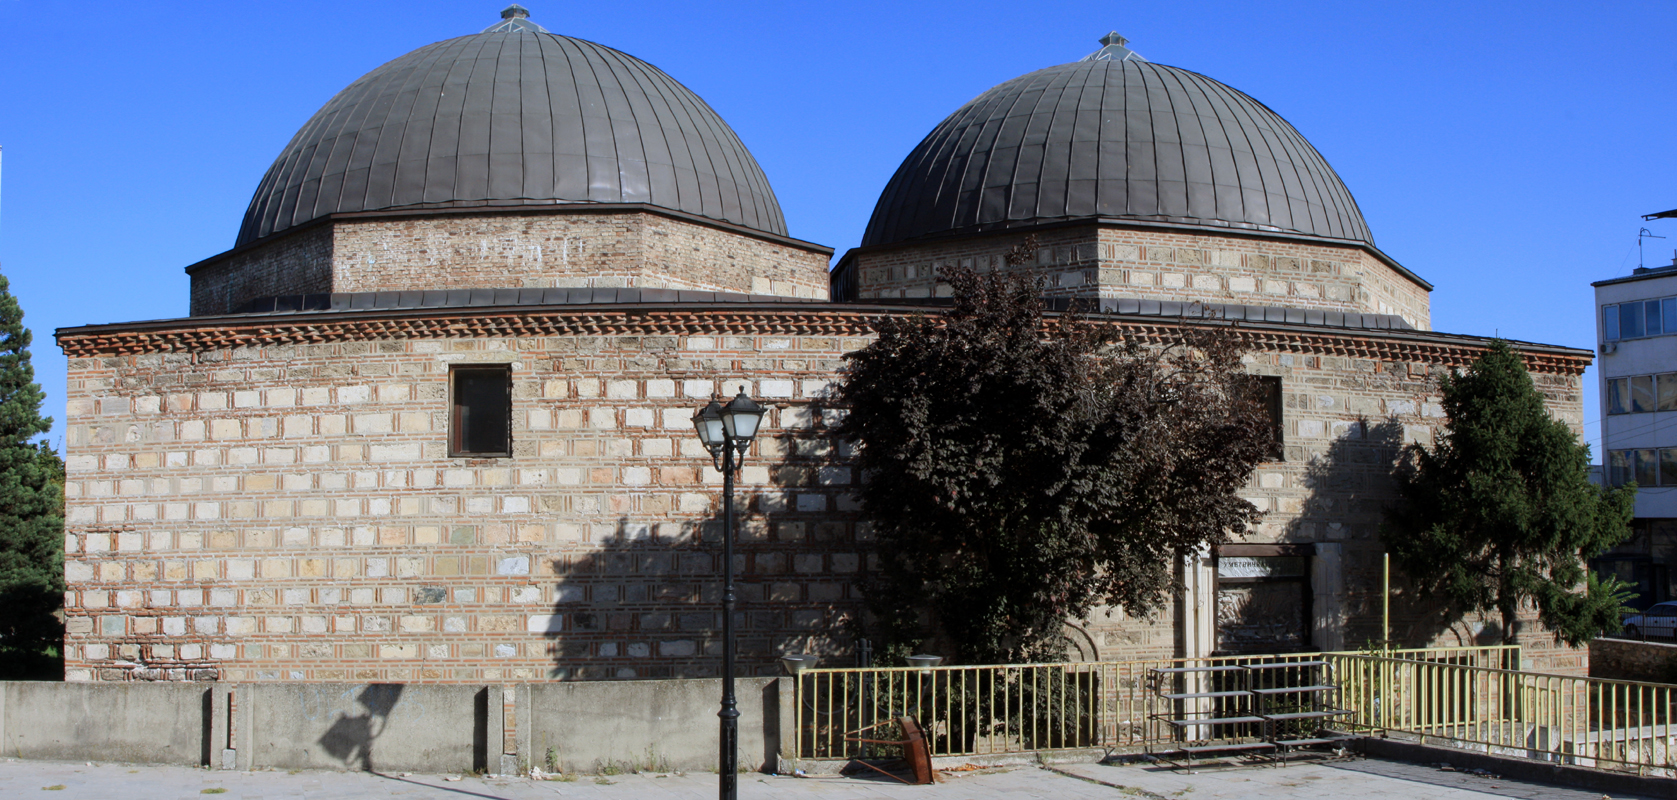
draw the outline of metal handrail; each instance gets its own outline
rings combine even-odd
[[[1345,724],[1368,731],[1401,732],[1481,751],[1586,767],[1626,770],[1669,777],[1677,775],[1677,726],[1672,718],[1677,709],[1677,686],[1625,680],[1580,677],[1452,663],[1442,660],[1388,657],[1363,654],[1337,654],[1329,657],[1335,662],[1346,707],[1354,711]]]
[[[906,715],[916,718],[924,729],[933,756],[982,755],[1080,747],[1120,748],[1165,745],[1185,735],[1159,719],[1169,711],[1148,680],[1152,670],[1242,664],[1283,664],[1351,654],[1296,653],[1104,662],[1063,662],[1038,664],[918,667],[812,668],[795,677],[793,757],[803,759],[848,758],[861,754],[857,744],[845,741],[846,735]],[[1392,649],[1381,652],[1396,659],[1444,659],[1480,664],[1519,663],[1517,646]],[[1299,671],[1285,668],[1265,671],[1272,686],[1288,686]],[[1186,690],[1215,679],[1204,676],[1174,677]]]

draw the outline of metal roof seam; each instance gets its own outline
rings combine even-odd
[[[767,177],[733,130],[700,98],[655,67],[597,43],[522,29],[458,37],[422,47],[372,70],[335,96],[301,126],[259,181],[241,225],[234,249],[328,215],[378,210],[580,202],[647,203],[785,237],[784,216]]]

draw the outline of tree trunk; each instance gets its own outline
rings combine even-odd
[[[1516,645],[1515,625],[1519,597],[1508,576],[1512,573],[1514,558],[1512,554],[1504,550],[1498,558],[1498,584],[1497,606],[1500,613],[1502,626],[1501,635],[1502,645]]]

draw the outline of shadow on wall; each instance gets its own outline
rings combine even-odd
[[[652,524],[621,515],[612,526],[597,526],[589,535],[593,546],[552,557],[544,567],[557,580],[551,614],[532,618],[531,629],[547,638],[551,679],[711,678],[720,675],[723,526],[719,485],[699,481],[688,494],[701,494],[710,505],[698,518]],[[767,455],[752,458],[746,465],[768,467],[767,485],[744,485],[736,488],[737,525],[734,560],[737,601],[735,632],[740,676],[778,674],[779,655],[810,651],[832,657],[849,641],[842,602],[855,594],[852,585],[859,565],[838,561],[854,549],[847,524],[829,519],[830,511],[805,509],[793,498],[802,489],[819,485],[826,441],[791,435],[759,438],[759,449]]]
[[[574,551],[550,558],[547,568],[557,578],[554,607],[544,622],[532,622],[532,632],[540,632],[549,642],[548,653],[554,662],[548,677],[558,679],[657,678],[702,677],[716,669],[697,665],[719,620],[710,605],[720,602],[719,559],[704,543],[714,537],[706,531],[712,520],[654,524],[619,517],[611,528],[589,532],[596,549]]]
[[[1304,487],[1308,490],[1299,515],[1288,524],[1287,540],[1311,542],[1342,542],[1346,622],[1345,646],[1354,650],[1377,645],[1383,637],[1382,622],[1383,543],[1378,532],[1387,508],[1398,500],[1397,479],[1413,467],[1413,454],[1406,449],[1405,428],[1395,417],[1376,422],[1365,420],[1334,422],[1333,439],[1325,453],[1312,458],[1305,472]],[[1391,582],[1392,639],[1397,647],[1424,647],[1444,638],[1461,646],[1499,643],[1500,634],[1495,625],[1470,624],[1446,604],[1420,597],[1395,570]]]
[[[365,687],[357,698],[357,702],[365,709],[365,713],[352,716],[341,713],[317,743],[328,753],[347,767],[367,771],[375,771],[373,756],[373,742],[387,730],[389,716],[400,699],[404,688],[403,684],[372,684]]]

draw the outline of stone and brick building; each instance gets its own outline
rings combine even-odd
[[[1099,54],[1002,84],[957,112],[912,153],[883,195],[863,243],[827,272],[830,249],[790,237],[763,172],[726,124],[698,98],[659,70],[613,49],[548,33],[512,9],[499,26],[416,50],[360,78],[305,124],[261,182],[234,249],[192,266],[192,317],[61,329],[57,338],[70,360],[67,409],[67,679],[473,681],[702,676],[718,669],[720,479],[692,433],[690,413],[713,394],[744,389],[774,407],[740,477],[741,663],[761,674],[785,651],[848,659],[871,538],[852,497],[857,478],[824,430],[840,411],[822,403],[847,354],[867,344],[877,319],[936,304],[940,265],[992,266],[1031,236],[1053,294],[1099,301],[1098,319],[1141,336],[1163,336],[1179,325],[1235,325],[1251,345],[1250,370],[1277,379],[1283,457],[1258,469],[1247,494],[1268,516],[1251,540],[1180,564],[1187,590],[1169,615],[1147,621],[1103,613],[1067,625],[1069,658],[1122,659],[1245,650],[1355,647],[1380,637],[1377,520],[1391,495],[1390,466],[1403,442],[1429,442],[1442,417],[1433,376],[1475,358],[1484,340],[1430,331],[1427,283],[1378,250],[1344,184],[1292,126],[1247,96],[1200,75],[1143,61],[1110,36]],[[1555,414],[1578,426],[1586,350],[1520,345]],[[1401,614],[1395,635],[1407,644],[1471,644],[1494,631],[1418,612]],[[1524,639],[1543,667],[1579,669],[1581,652],[1544,649],[1549,638],[1534,627]]]

